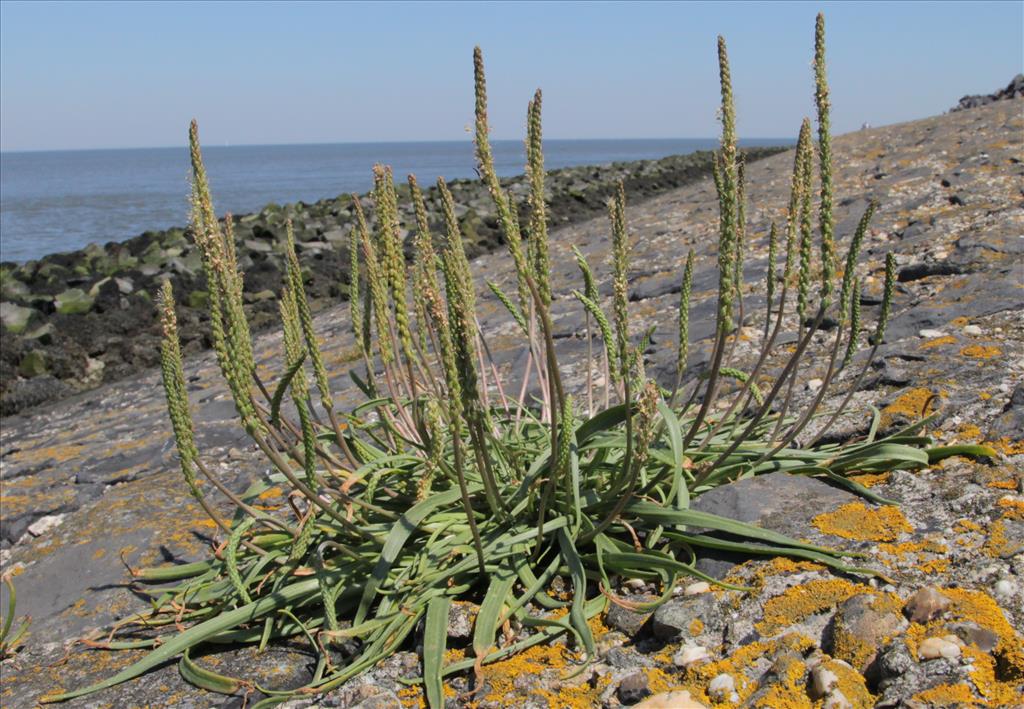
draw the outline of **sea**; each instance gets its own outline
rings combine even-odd
[[[0,261],[23,262],[53,253],[78,250],[93,242],[101,244],[128,239],[143,232],[186,225],[188,216],[189,176],[189,150],[185,147],[0,153]],[[365,193],[372,184],[372,167],[376,162],[391,165],[398,180],[413,172],[425,186],[433,183],[439,175],[449,180],[476,176],[472,141],[466,141],[313,144],[249,146],[204,146],[203,152],[218,213],[244,214],[258,211],[268,203],[311,202],[352,192]],[[547,169],[666,157],[717,147],[716,138],[689,139],[545,140],[545,158]],[[500,176],[522,174],[526,155],[522,141],[493,141],[496,168]],[[788,145],[792,139],[750,139],[743,145]]]

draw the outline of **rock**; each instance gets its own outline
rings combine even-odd
[[[933,587],[924,587],[915,593],[906,603],[904,607],[904,613],[911,622],[924,623],[942,614],[950,605],[950,599]]]
[[[898,607],[887,598],[865,593],[853,596],[840,604],[832,620],[831,629],[823,648],[833,656],[849,663],[863,675],[872,664],[883,642],[906,628],[907,622],[899,613]]]
[[[252,303],[275,300],[277,296],[273,290],[267,289],[252,293],[248,292],[244,294],[244,300],[248,303]]]
[[[19,365],[18,371],[20,375],[26,378],[33,378],[47,373],[46,359],[42,351],[38,350],[31,350],[22,359]]]
[[[940,330],[934,329],[923,329],[918,332],[919,337],[926,339],[933,339],[946,336],[946,333]]]
[[[855,496],[811,477],[778,472],[744,479],[711,490],[702,494],[691,503],[693,509],[749,523],[797,538],[807,538],[818,533],[811,523],[812,518],[823,511],[835,509],[844,504],[858,500]],[[698,560],[697,569],[716,578],[723,578],[736,564],[744,562],[744,558],[724,552],[708,550]]]
[[[1024,430],[1024,382],[1017,384],[1000,414],[993,423],[989,437],[993,439],[998,439],[1002,437],[1019,438]]]
[[[44,345],[52,345],[56,334],[56,330],[52,322],[48,322],[31,331],[24,334],[23,337],[26,340],[35,340]]]
[[[651,630],[657,638],[666,641],[672,641],[681,637],[688,638],[699,636],[706,632],[716,632],[724,626],[723,610],[713,594],[708,593],[673,599],[663,604],[656,609],[650,620]]]
[[[253,252],[260,253],[270,253],[274,250],[273,245],[263,240],[250,239],[243,242],[246,249]]]
[[[979,336],[983,334],[981,329],[978,325],[969,324],[964,327],[962,331],[965,335],[972,336]]]
[[[808,380],[805,385],[807,390],[814,392],[819,390],[823,384],[823,380],[818,378],[813,378],[815,379]]]
[[[708,582],[702,581],[687,585],[684,590],[684,595],[688,596],[701,594],[709,592],[711,588]]]
[[[1024,96],[1024,74],[1017,74],[1006,87],[991,94],[983,95],[968,95],[963,97],[959,100],[958,105],[950,109],[950,112],[954,112],[974,108],[998,101],[1007,100],[1019,97]]]
[[[918,647],[918,655],[922,660],[939,659],[937,658],[954,659],[959,658],[961,654],[961,650],[958,644],[946,638],[931,637],[922,641]]]
[[[625,704],[634,704],[650,694],[646,672],[635,672],[624,678],[620,683],[617,692],[618,698]]]
[[[40,518],[27,527],[27,531],[34,537],[38,537],[59,526],[63,523],[65,514],[56,514],[54,515],[47,515]]]
[[[0,303],[0,324],[14,335],[23,332],[36,311],[29,307],[20,306],[14,303],[5,301]]]
[[[837,675],[822,664],[820,664],[811,671],[811,694],[813,698],[821,698],[830,693],[838,687],[839,679]]]
[[[1012,596],[1015,590],[1013,582],[1008,579],[1002,579],[997,581],[993,590],[997,596],[1008,597]]]
[[[953,623],[947,627],[966,645],[973,645],[983,652],[992,652],[997,646],[999,642],[999,638],[996,633],[973,622],[967,622]]]
[[[641,612],[630,609],[613,602],[609,604],[604,623],[609,627],[620,631],[629,636],[635,636],[645,624],[652,614],[648,612]],[[626,600],[637,600],[652,601],[654,597],[631,597]]]
[[[674,655],[673,660],[674,664],[681,667],[688,668],[710,661],[711,657],[706,648],[702,646],[691,645],[687,645]]]
[[[837,689],[831,692],[825,699],[822,705],[822,709],[853,709],[853,705],[842,692]]]
[[[731,695],[735,694],[735,683],[734,678],[729,674],[723,673],[714,677],[709,683],[707,689],[708,696],[714,701],[719,702],[732,701]]]
[[[634,709],[708,709],[705,705],[692,698],[690,692],[685,690],[673,690],[673,691],[661,693],[650,697],[638,704],[634,705]]]
[[[58,314],[69,315],[73,315],[87,312],[91,309],[94,299],[84,291],[78,288],[73,288],[64,291],[56,296],[54,300],[55,307]]]
[[[471,636],[473,631],[473,627],[479,608],[476,604],[465,602],[457,601],[452,603],[449,608],[448,631],[448,637],[453,638],[467,638]]]

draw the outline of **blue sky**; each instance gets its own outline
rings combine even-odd
[[[182,145],[190,117],[199,118],[205,142],[243,144],[464,139],[472,117],[471,50],[478,43],[485,49],[494,138],[518,138],[522,134],[527,100],[538,85],[545,93],[545,136],[554,138],[703,137],[717,134],[715,40],[722,33],[729,43],[742,137],[794,136],[802,116],[812,112],[811,67],[814,15],[825,11],[836,132],[934,115],[951,107],[963,93],[986,93],[1005,85],[1024,65],[1024,2],[924,3],[395,3],[391,4],[263,3],[22,3],[5,0],[0,6],[0,148],[10,150]]]

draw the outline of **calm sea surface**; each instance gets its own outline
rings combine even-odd
[[[92,243],[125,240],[150,229],[162,229],[187,224],[189,184],[189,161],[187,148],[172,148],[0,153],[0,260],[22,262],[51,253],[75,250]],[[450,179],[475,176],[471,141],[429,142],[256,146],[206,146],[203,151],[218,212],[242,214],[257,211],[268,203],[311,202],[349,192],[366,192],[371,186],[371,166],[378,162],[391,165],[400,180],[412,171],[427,186],[440,176]],[[545,140],[546,166],[550,169],[568,166],[665,157],[715,147],[714,139],[662,139],[654,140]],[[521,174],[525,159],[522,141],[495,141],[495,164],[500,175]],[[789,140],[753,139],[746,145],[782,145]]]

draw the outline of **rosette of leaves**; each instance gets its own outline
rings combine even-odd
[[[348,412],[336,408],[289,229],[280,309],[284,338],[280,374],[273,383],[258,378],[232,235],[216,219],[194,122],[192,126],[193,232],[209,283],[211,338],[242,426],[274,473],[238,496],[206,466],[196,445],[179,348],[173,293],[166,283],[160,297],[163,382],[185,484],[221,530],[224,541],[209,561],[135,571],[136,582],[152,585],[153,610],[122,622],[108,648],[153,648],[149,654],[109,679],[53,698],[60,701],[126,682],[176,657],[186,680],[222,693],[261,692],[263,706],[336,688],[421,636],[422,684],[430,706],[444,706],[442,680],[565,634],[587,660],[596,654],[589,620],[607,608],[619,578],[645,578],[660,583],[664,603],[681,577],[708,579],[694,565],[704,549],[809,559],[850,574],[874,574],[842,550],[819,547],[761,528],[691,509],[690,500],[721,484],[771,471],[820,476],[877,500],[847,476],[853,472],[919,468],[953,454],[992,454],[981,447],[932,448],[919,423],[888,438],[876,438],[878,412],[868,436],[845,444],[797,445],[797,436],[813,424],[815,442],[830,427],[836,411],[820,426],[821,403],[856,350],[863,315],[854,299],[857,257],[874,205],[847,243],[846,269],[837,277],[823,19],[818,17],[815,52],[818,148],[806,120],[800,133],[784,227],[772,230],[762,342],[754,363],[743,370],[735,349],[742,313],[746,205],[726,44],[719,37],[722,137],[714,172],[719,201],[718,304],[710,365],[690,382],[685,378],[692,253],[682,274],[678,376],[673,392],[663,389],[645,375],[642,352],[648,340],[630,327],[628,300],[630,239],[621,189],[608,203],[613,240],[611,317],[604,310],[591,268],[577,251],[583,282],[576,296],[587,313],[589,350],[587,392],[567,392],[560,374],[550,315],[551,300],[539,91],[527,108],[528,224],[496,176],[488,135],[487,101],[482,54],[475,50],[475,149],[516,273],[515,294],[490,285],[518,323],[528,355],[519,391],[509,391],[489,355],[474,311],[476,292],[450,192],[438,179],[445,221],[439,240],[431,233],[417,182],[409,177],[418,222],[412,262],[405,259],[392,172],[381,165],[374,169],[375,228],[371,232],[358,200],[351,246],[351,318],[364,366],[349,373],[368,399]],[[266,644],[285,638],[306,638],[319,661],[304,688],[276,689],[202,668],[190,653],[203,644]],[[825,356],[825,381],[810,403],[796,407],[793,390],[813,337],[827,316],[837,323]],[[445,662],[449,606],[459,599],[480,604],[465,659]],[[884,300],[868,354],[849,390],[854,392],[884,336],[896,278],[891,254],[887,261]],[[289,489],[290,514],[270,514],[255,503],[272,484]],[[819,255],[815,264],[812,199],[817,152]],[[796,343],[787,354],[780,343],[796,300]],[[206,497],[212,489],[236,510],[228,519]],[[570,581],[568,598],[548,594],[556,575]],[[768,362],[782,357],[781,370],[768,379]],[[330,650],[343,642],[348,650],[342,662]]]

